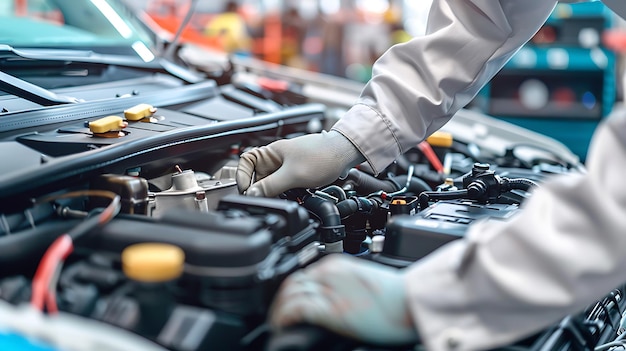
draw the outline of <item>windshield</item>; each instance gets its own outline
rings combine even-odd
[[[144,59],[151,56],[150,52],[154,49],[153,36],[132,13],[130,9],[118,0],[1,0],[0,5],[0,44],[4,44],[19,48],[59,48],[84,49],[107,54],[135,54]]]

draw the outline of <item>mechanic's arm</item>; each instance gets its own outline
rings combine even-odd
[[[416,145],[442,126],[461,108],[466,105],[506,62],[543,24],[556,4],[556,0],[435,0],[432,5],[426,34],[390,48],[374,65],[372,78],[366,85],[358,101],[333,127],[329,133],[312,134],[297,138],[279,141],[243,154],[237,172],[237,182],[240,191],[259,196],[275,196],[290,188],[323,186],[335,180],[343,172],[367,159],[375,172],[379,172],[401,154]]]
[[[413,147],[444,125],[458,110],[468,104],[478,92],[503,66],[520,47],[532,37],[545,21],[557,2],[553,0],[434,0],[428,18],[427,34],[405,43],[397,45],[389,50],[374,64],[372,78],[365,87],[358,102],[332,127],[351,140],[366,158],[376,172],[380,171],[402,153]]]
[[[623,166],[626,162],[626,115],[612,117],[598,129],[592,140],[587,164],[588,174],[559,176],[538,188],[511,222],[498,223],[492,221],[472,226],[465,240],[455,242],[430,255],[413,266],[407,274],[410,308],[419,331],[429,350],[475,350],[508,343],[535,332],[569,314],[577,312],[626,281],[626,188],[623,181]]]

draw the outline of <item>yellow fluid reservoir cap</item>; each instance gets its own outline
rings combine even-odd
[[[144,104],[139,104],[128,109],[124,111],[124,115],[127,120],[132,121],[137,121],[147,117],[151,117],[158,110],[151,105],[143,103]]]
[[[120,130],[126,127],[127,124],[121,117],[112,115],[105,117],[101,118],[95,121],[89,122],[88,126],[92,133],[104,133],[112,131]]]
[[[179,277],[183,271],[185,256],[183,250],[177,246],[169,244],[159,243],[142,243],[129,246],[122,251],[122,268],[126,276],[134,280],[144,282],[165,282]]]
[[[431,135],[427,138],[427,142],[432,146],[437,147],[445,147],[443,148],[451,147],[453,143],[453,137],[451,133],[440,131],[436,131]]]
[[[407,204],[406,200],[402,199],[393,199],[391,203],[391,204],[396,205],[405,205]]]

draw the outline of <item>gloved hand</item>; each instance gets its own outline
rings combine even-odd
[[[289,189],[315,187],[330,184],[351,168],[366,160],[354,145],[340,133],[335,131],[323,132],[315,134],[310,134],[290,139],[279,140],[268,145],[248,151],[241,156],[236,174],[236,179],[240,193],[246,191],[246,195],[274,197]]]
[[[347,337],[377,345],[404,345],[418,342],[418,336],[408,309],[404,274],[399,270],[369,261],[362,260],[344,254],[333,254],[302,270],[295,272],[287,278],[279,290],[270,310],[270,324],[279,331],[284,327],[304,323],[320,326]]]

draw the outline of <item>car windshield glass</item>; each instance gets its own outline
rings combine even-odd
[[[150,57],[154,57],[151,53],[154,46],[151,33],[145,29],[131,11],[118,0],[1,0],[0,5],[0,44],[4,44],[19,48],[60,48],[83,49],[110,54],[135,54],[147,61]]]

